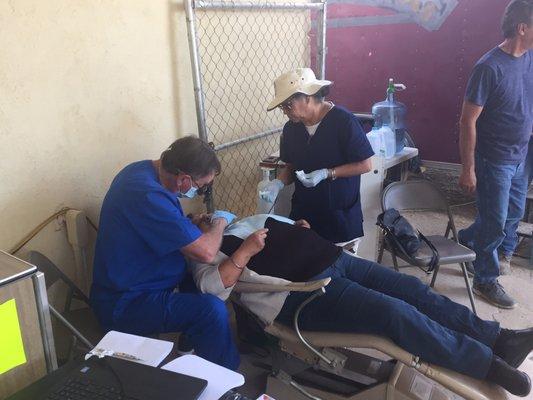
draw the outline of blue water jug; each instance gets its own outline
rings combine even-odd
[[[387,90],[387,97],[385,101],[375,103],[372,108],[372,113],[374,117],[374,127],[379,128],[387,124],[395,133],[396,137],[396,153],[401,152],[405,146],[405,137],[406,129],[405,120],[407,109],[405,105],[394,100],[394,92],[406,89],[405,85],[401,84],[395,84],[392,78],[390,78]]]

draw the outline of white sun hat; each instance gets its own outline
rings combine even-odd
[[[317,80],[313,71],[309,68],[299,68],[281,75],[274,81],[275,97],[269,104],[267,108],[267,112],[273,110],[293,95],[297,93],[302,93],[306,95],[314,95],[322,88],[331,85],[333,82],[326,80]]]

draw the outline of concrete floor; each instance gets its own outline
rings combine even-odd
[[[499,321],[504,328],[519,329],[533,326],[533,269],[528,268],[528,260],[523,258],[515,257],[512,263],[512,274],[500,278],[501,283],[512,297],[517,300],[518,306],[512,310],[499,309],[476,297],[476,306],[480,317],[485,319]],[[469,306],[469,301],[459,265],[441,266],[435,287],[436,290],[459,303]],[[245,375],[247,383],[242,389],[243,393],[253,398],[264,391],[267,373],[266,371],[253,365],[260,358],[255,355],[244,355],[241,368],[241,372]],[[411,222],[426,235],[437,234],[443,234],[446,226],[447,218],[443,213],[418,213],[406,215]],[[458,230],[467,226],[473,221],[475,210],[472,205],[454,207],[453,213]],[[431,277],[416,267],[401,267],[401,272],[417,276],[425,282],[429,283]],[[533,352],[520,368],[533,377]],[[386,253],[382,263],[387,266],[392,266],[391,256]],[[533,400],[533,393],[527,398]],[[509,399],[515,399],[511,395]]]

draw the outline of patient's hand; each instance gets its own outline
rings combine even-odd
[[[245,256],[252,257],[258,253],[264,248],[265,244],[265,240],[267,236],[268,229],[264,228],[256,231],[250,235],[244,240],[239,249],[247,255]]]
[[[297,226],[305,228],[310,229],[310,225],[305,219],[302,219],[295,221],[294,225]]]

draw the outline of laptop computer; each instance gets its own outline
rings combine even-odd
[[[37,381],[10,397],[6,400],[102,400],[197,400],[208,384],[206,380],[168,371],[113,357],[105,357],[101,359],[93,357],[86,361],[76,360],[68,363],[59,369]]]

